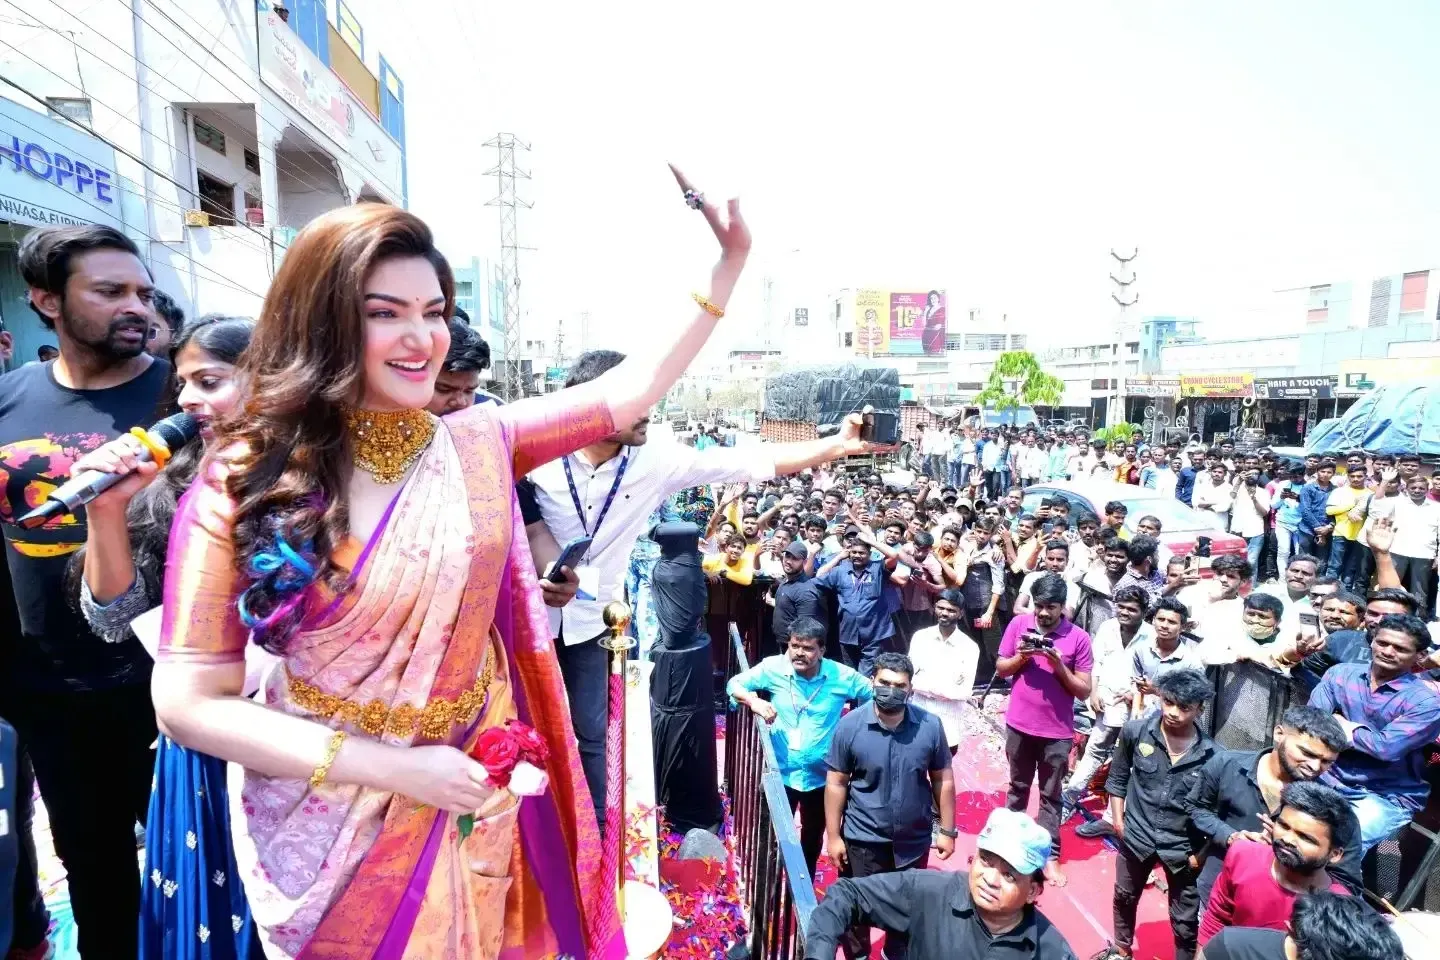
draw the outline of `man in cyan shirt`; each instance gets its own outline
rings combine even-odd
[[[727,694],[769,723],[773,746],[792,814],[798,807],[801,818],[801,846],[810,873],[813,877],[825,830],[826,753],[847,703],[864,704],[872,698],[872,685],[853,669],[824,657],[825,627],[813,618],[802,618],[792,621],[785,654],[769,657],[728,681]],[[768,700],[757,696],[761,691],[771,694]]]
[[[1068,586],[1059,574],[1046,574],[1032,586],[1033,613],[1017,615],[1008,626],[999,647],[996,676],[1013,679],[1007,714],[1006,752],[1011,774],[1006,807],[1022,812],[1027,808],[1032,782],[1038,777],[1041,796],[1038,823],[1052,834],[1053,848],[1045,869],[1046,880],[1061,886],[1067,881],[1059,866],[1059,829],[1063,787],[1074,730],[1074,701],[1090,697],[1093,660],[1090,636],[1063,615]]]
[[[1299,782],[1286,785],[1274,815],[1270,842],[1243,839],[1232,844],[1227,851],[1224,866],[1216,882],[1200,927],[1199,942],[1202,947],[1225,927],[1255,927],[1285,930],[1297,896],[1325,890],[1348,895],[1346,888],[1331,877],[1326,868],[1339,860],[1344,852],[1337,839],[1345,833],[1351,815],[1345,800],[1331,789],[1315,782]]]

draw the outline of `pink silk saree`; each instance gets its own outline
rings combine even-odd
[[[356,570],[355,587],[340,599],[317,597],[307,628],[290,641],[282,668],[271,671],[261,695],[269,708],[311,717],[291,696],[291,677],[354,704],[421,707],[439,697],[452,701],[475,685],[489,656],[495,672],[478,719],[440,741],[383,733],[380,740],[400,745],[439,741],[467,748],[482,730],[517,716],[541,733],[550,749],[548,792],[518,801],[502,793],[462,844],[454,817],[401,796],[352,785],[282,780],[231,767],[230,797],[237,859],[268,956],[305,960],[447,958],[624,957],[625,953],[612,882],[601,870],[601,849],[543,604],[513,492],[514,479],[536,466],[612,432],[606,404],[576,389],[504,407],[479,406],[445,420],[363,553],[339,558]],[[172,535],[168,562],[161,658],[225,663],[241,659],[247,638],[233,604],[245,581],[235,572],[229,534],[230,502],[212,477],[185,495]]]

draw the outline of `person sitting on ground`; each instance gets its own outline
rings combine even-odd
[[[977,851],[968,873],[912,869],[838,881],[827,889],[825,899],[813,912],[805,939],[805,960],[833,960],[846,931],[854,925],[875,925],[907,935],[910,954],[918,960],[943,957],[1023,956],[1028,960],[1076,960],[1076,955],[1057,927],[1034,906],[1044,887],[1043,869],[1050,856],[1050,835],[1025,814],[1002,809],[993,810],[976,840]]]
[[[1440,738],[1440,695],[1414,669],[1430,644],[1425,622],[1413,615],[1386,615],[1367,629],[1371,651],[1370,663],[1340,663],[1328,669],[1310,697],[1309,705],[1334,714],[1347,734],[1347,747],[1322,779],[1350,802],[1361,827],[1362,855],[1413,818],[1425,806],[1429,793],[1423,748]]]
[[[732,677],[725,690],[734,701],[747,707],[768,724],[779,770],[792,813],[798,808],[801,816],[801,845],[811,877],[821,850],[825,826],[826,752],[847,704],[864,704],[872,698],[872,686],[859,673],[841,663],[823,658],[827,631],[819,620],[801,616],[790,623],[785,653],[765,658],[753,668]],[[763,691],[772,695],[768,700],[758,696]]]
[[[1233,926],[1285,930],[1296,898],[1303,894],[1327,890],[1348,895],[1348,890],[1331,876],[1327,868],[1339,861],[1344,853],[1341,839],[1352,826],[1353,817],[1345,800],[1336,791],[1317,782],[1302,781],[1286,784],[1269,826],[1269,840],[1240,839],[1229,845],[1200,926],[1200,942],[1203,946],[1222,929]]]
[[[1203,960],[1362,960],[1399,960],[1403,955],[1401,939],[1381,915],[1355,897],[1322,891],[1296,897],[1286,930],[1245,927],[1229,927],[1220,931],[1207,942],[1202,952]]]
[[[1207,902],[1229,846],[1242,839],[1263,841],[1266,822],[1279,803],[1282,790],[1290,783],[1316,780],[1330,768],[1347,742],[1342,729],[1333,716],[1310,706],[1300,705],[1289,708],[1275,727],[1273,746],[1262,751],[1224,751],[1208,762],[1184,803],[1195,829],[1206,841],[1197,856],[1203,861],[1199,884],[1202,904]],[[1361,882],[1358,825],[1351,820],[1339,840],[1346,853],[1330,872],[1348,888],[1358,894]]]
[[[1094,687],[1087,705],[1093,716],[1093,724],[1083,753],[1066,782],[1061,822],[1067,821],[1102,765],[1110,759],[1121,729],[1130,719],[1135,689],[1132,676],[1131,648],[1152,641],[1154,628],[1144,620],[1148,595],[1138,586],[1120,588],[1113,600],[1115,616],[1101,626],[1092,642]],[[1088,822],[1077,828],[1077,835],[1090,836],[1109,831],[1109,824],[1103,820]]]
[[[1167,879],[1170,917],[1176,960],[1194,960],[1199,908],[1196,864],[1192,856],[1190,825],[1182,800],[1200,770],[1220,750],[1196,722],[1214,690],[1203,673],[1189,668],[1165,671],[1154,680],[1162,704],[1158,712],[1127,723],[1121,731],[1105,788],[1109,795],[1113,829],[1119,842],[1113,899],[1114,943],[1107,955],[1113,959],[1132,956],[1139,899],[1155,866],[1160,865]]]

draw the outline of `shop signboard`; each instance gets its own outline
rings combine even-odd
[[[1252,373],[1206,373],[1208,374],[1180,375],[1180,395],[1184,398],[1208,397],[1221,398],[1249,398],[1253,396],[1255,379]]]
[[[1173,398],[1179,395],[1181,382],[1180,377],[1149,375],[1138,375],[1125,378],[1125,396]]]
[[[1256,379],[1254,385],[1254,395],[1256,399],[1267,400],[1293,399],[1298,400],[1329,399],[1334,398],[1338,382],[1338,376],[1323,376]]]
[[[1440,378],[1440,356],[1403,356],[1395,357],[1342,360],[1340,364],[1340,383],[1336,390],[1336,396],[1359,396],[1376,387],[1404,381]]]
[[[360,166],[369,179],[397,200],[403,196],[402,148],[384,131],[379,122],[345,86],[338,76],[313,53],[278,15],[272,11],[264,15],[259,25],[259,68],[262,81],[337,146],[345,158]]]
[[[0,98],[0,221],[37,226],[55,226],[96,224],[122,228],[121,198],[115,170],[115,151],[108,145],[50,117]]]

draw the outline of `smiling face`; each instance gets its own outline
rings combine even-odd
[[[177,402],[181,409],[196,419],[200,426],[200,435],[206,444],[214,438],[213,423],[233,411],[242,399],[235,365],[218,360],[193,343],[188,343],[175,356],[177,380],[180,386]]]
[[[445,299],[435,267],[422,257],[394,257],[377,263],[366,279],[364,287],[365,342],[364,359],[365,387],[360,406],[365,409],[388,411],[426,408],[434,394],[434,385],[450,343]]]

